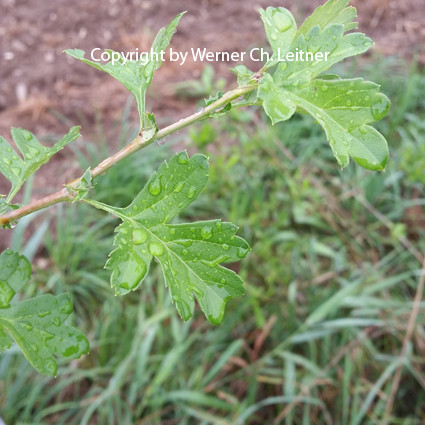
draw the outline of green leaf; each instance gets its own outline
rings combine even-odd
[[[363,53],[374,43],[362,33],[344,34],[357,26],[353,21],[357,15],[355,9],[347,6],[348,0],[330,0],[324,6],[318,8],[299,30],[288,50],[288,39],[279,40],[276,35],[271,43],[276,58],[268,64],[277,65],[273,74],[265,72],[258,88],[258,97],[263,103],[264,110],[274,123],[287,120],[292,117],[296,109],[312,115],[325,131],[334,155],[342,168],[348,165],[350,155],[359,165],[372,170],[384,170],[388,157],[388,148],[385,139],[375,130],[369,124],[381,119],[387,114],[390,104],[388,98],[379,93],[379,85],[359,79],[344,80],[334,75],[323,75],[331,66],[348,57]],[[273,29],[273,8],[268,8],[269,21],[264,19],[267,34],[277,34],[278,28]],[[286,51],[293,56],[282,56],[281,51]],[[275,9],[275,13],[282,13],[280,8]]]
[[[240,296],[244,293],[244,284],[239,275],[219,264],[238,261],[247,255],[249,247],[245,241],[235,235],[237,227],[230,223],[223,223],[219,220],[204,221],[187,224],[166,224],[194,201],[203,188],[208,178],[208,161],[206,157],[198,154],[189,159],[185,151],[173,156],[169,164],[164,162],[131,204],[125,208],[115,208],[90,200],[91,204],[118,216],[124,222],[116,228],[117,235],[114,242],[115,249],[110,255],[106,268],[112,271],[111,282],[117,294],[124,294],[139,287],[147,273],[153,257],[157,259],[162,268],[165,280],[178,311],[183,319],[188,320],[193,314],[195,296],[210,323],[219,324],[223,318],[225,305],[228,300]]]
[[[332,23],[344,25],[344,31],[349,31],[357,28],[358,24],[354,20],[357,16],[356,8],[349,6],[348,8],[349,0],[331,0],[322,5],[317,7],[310,17],[309,16],[299,30],[305,37],[313,27],[316,26],[323,28]]]
[[[150,50],[154,54],[149,54],[149,58],[145,61],[129,60],[123,57],[117,52],[110,50],[106,50],[109,54],[110,61],[104,64],[84,58],[85,52],[79,49],[72,49],[64,50],[67,54],[97,69],[107,73],[122,83],[136,98],[140,118],[141,128],[145,128],[146,113],[145,100],[146,91],[152,80],[154,71],[160,67],[162,63],[162,54],[168,46],[181,18],[184,13],[179,13],[166,28],[161,28],[156,37]]]
[[[9,304],[15,294],[22,289],[22,288],[28,281],[31,275],[31,266],[28,260],[23,256],[8,249],[0,253],[0,309],[9,307]]]
[[[300,60],[286,61],[279,62],[273,78],[278,85],[296,87],[306,85],[315,77],[328,70],[335,64],[346,58],[366,52],[373,44],[372,40],[360,33],[351,33],[344,36],[344,26],[340,24],[332,24],[322,29],[317,26],[313,27],[309,33],[305,37],[300,32],[290,50],[293,54],[295,60],[297,57],[297,52]],[[304,52],[304,59],[310,60],[301,60],[301,53],[299,52]]]
[[[342,167],[346,166],[349,161],[349,156],[353,157],[359,165],[372,170],[384,170],[388,157],[388,150],[386,141],[377,131],[367,125],[384,117],[389,110],[389,101],[387,97],[379,92],[379,85],[359,78],[350,80],[313,80],[311,84],[302,89],[290,88],[285,91],[287,97],[315,118],[325,131],[331,147],[335,156]]]
[[[12,187],[6,201],[9,203],[19,190],[24,182],[44,164],[48,162],[52,156],[60,150],[66,145],[79,137],[79,131],[80,127],[72,127],[68,133],[52,147],[46,147],[41,144],[31,132],[20,128],[12,128],[11,133],[14,141],[19,150],[22,154],[23,158],[19,157],[15,151],[5,139],[0,136],[0,172],[12,183]]]
[[[75,359],[88,352],[89,346],[87,339],[81,332],[74,328],[63,324],[73,309],[69,295],[63,294],[58,296],[44,295],[20,302],[11,303],[13,296],[28,282],[31,272],[30,264],[26,258],[7,249],[0,256],[0,352],[10,347],[14,340],[18,345],[27,359],[37,371],[44,374],[55,376],[57,372],[57,364],[54,356],[62,358]]]

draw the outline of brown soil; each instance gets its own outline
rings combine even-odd
[[[283,6],[291,10],[299,22],[319,4],[324,2],[317,0],[186,0],[181,1],[161,0],[111,0],[100,2],[81,0],[0,0],[0,134],[10,141],[10,126],[24,127],[39,135],[50,133],[65,134],[70,124],[84,123],[82,134],[89,137],[96,112],[107,123],[119,118],[128,96],[126,90],[110,77],[75,60],[62,53],[66,48],[77,48],[89,51],[97,47],[121,51],[148,50],[157,30],[168,23],[178,12],[187,11],[172,41],[172,47],[176,50],[186,51],[193,47],[204,47],[213,51],[245,51],[265,44],[263,26],[258,14],[258,7]],[[425,63],[425,27],[423,23],[425,0],[405,0],[401,2],[389,0],[353,0],[352,4],[357,7],[361,29],[375,40],[377,49],[384,55],[395,54],[409,58],[416,54]],[[194,109],[195,100],[185,100],[175,96],[175,83],[200,77],[204,63],[187,62],[184,66],[166,61],[157,72],[150,93],[149,108],[162,118],[161,124],[183,116]],[[55,161],[56,167],[45,166],[38,174],[34,195],[38,197],[45,192],[51,191],[52,181],[56,188],[74,173],[76,169],[64,161],[64,154],[60,153]],[[217,75],[224,76],[231,85],[235,77],[227,70],[237,63],[218,63],[213,64]],[[0,194],[8,191],[9,183],[0,175]],[[259,65],[243,62],[253,69]],[[67,125],[62,117],[68,117]]]

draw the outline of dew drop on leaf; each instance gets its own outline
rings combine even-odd
[[[245,248],[239,247],[237,251],[237,254],[239,258],[243,258],[246,257],[246,256],[249,251],[249,249]]]
[[[151,195],[156,196],[160,194],[162,189],[160,179],[158,178],[154,178],[149,184],[148,189]]]
[[[182,188],[183,189],[185,183],[184,182],[181,182],[177,183],[174,189],[174,192],[178,193],[181,192]]]
[[[6,158],[3,158],[4,163],[8,164],[6,165],[11,165],[11,163],[12,163],[10,159]]]
[[[128,282],[121,282],[119,286],[124,289],[126,290],[130,290],[130,286]],[[119,293],[118,294],[119,296]]]
[[[25,136],[27,141],[30,141],[32,138],[33,137],[31,133],[27,131],[25,131]]]
[[[389,103],[386,98],[382,96],[379,101],[377,101],[372,105],[371,112],[373,117],[376,121],[380,120],[385,117],[388,111],[389,107]]]
[[[132,239],[134,244],[139,245],[146,241],[147,237],[147,232],[142,229],[134,229],[133,232]]]
[[[187,153],[185,152],[181,152],[180,154],[179,152],[177,159],[179,164],[183,165],[188,163],[189,159]]]
[[[279,31],[284,32],[291,28],[293,24],[293,22],[289,15],[280,11],[276,11],[273,16],[273,20],[274,24],[277,28]]]
[[[157,256],[161,256],[163,253],[163,246],[159,243],[155,242],[151,242],[149,245],[149,251],[151,255]]]
[[[195,186],[191,186],[188,191],[187,194],[187,198],[191,199],[193,198],[195,194],[196,188]]]
[[[77,345],[72,345],[63,350],[61,354],[62,354],[62,356],[66,358],[69,357],[73,356],[77,354],[79,350],[79,346]]]
[[[49,375],[56,376],[57,370],[57,366],[56,362],[52,359],[45,359],[44,362],[44,368]]]
[[[203,226],[201,230],[201,235],[203,239],[208,239],[210,238],[212,234],[212,230],[210,226]]]
[[[30,323],[26,322],[22,322],[22,326],[25,327],[28,331],[32,331],[33,330],[33,326]]]

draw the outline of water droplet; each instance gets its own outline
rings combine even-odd
[[[171,228],[169,231],[171,235],[174,235],[176,231],[174,228]]]
[[[188,254],[188,250],[187,249],[183,249],[182,252],[183,255],[187,255]]]
[[[177,157],[178,163],[182,165],[187,164],[189,160],[187,153],[184,151],[185,152],[180,152]]]
[[[33,326],[28,322],[21,322],[22,326],[24,326],[28,331],[32,331],[33,330]]]
[[[182,181],[178,183],[177,183],[175,187],[174,188],[174,192],[179,193],[183,188],[185,184],[186,183]]]
[[[358,128],[359,132],[362,134],[367,134],[367,131],[365,127],[363,126],[362,126]]]
[[[273,15],[272,19],[275,26],[279,31],[284,32],[290,29],[293,25],[293,21],[290,16],[288,12],[280,10],[275,10],[275,12]]]
[[[351,100],[347,100],[346,102],[346,106],[351,106],[352,103]]]
[[[162,145],[165,143],[165,138],[162,138],[157,140],[157,144],[161,146]]]
[[[371,110],[371,112],[373,117],[376,121],[380,120],[385,117],[389,109],[390,105],[386,97],[382,96],[372,105]]]
[[[249,250],[248,248],[239,247],[237,251],[237,256],[240,258],[244,258],[248,254]]]
[[[210,238],[212,234],[212,230],[210,226],[204,226],[201,230],[201,235],[203,239],[208,239]]]
[[[224,250],[229,250],[229,245],[225,244],[223,244],[222,247]]]
[[[77,345],[72,345],[63,350],[62,351],[62,356],[66,358],[74,356],[78,353],[79,349],[78,343]]]
[[[52,321],[53,325],[57,326],[57,327],[61,326],[62,322],[59,317],[55,317]]]
[[[51,314],[51,312],[49,311],[43,311],[45,312],[41,312],[37,314],[39,316],[37,317],[43,318]]]
[[[215,267],[221,263],[222,263],[228,260],[229,258],[229,257],[225,255],[221,255],[216,258],[216,259],[209,261],[205,260],[201,260],[202,263],[212,268]]]
[[[162,189],[161,185],[160,178],[156,177],[149,183],[148,188],[151,195],[156,196],[160,194]]]
[[[147,237],[147,233],[145,230],[141,229],[134,229],[133,232],[132,238],[133,242],[135,245],[139,245],[146,241]]]
[[[28,148],[32,155],[35,156],[39,155],[40,153],[39,149],[35,148],[31,146],[28,147]]]
[[[118,286],[126,290],[130,290],[130,286],[128,282],[123,282]]]
[[[220,233],[222,229],[222,223],[221,221],[217,221],[216,224],[217,229]]]
[[[44,359],[44,368],[47,373],[47,374],[51,375],[56,376],[57,372],[57,365],[54,359]]]
[[[151,255],[157,256],[161,256],[163,253],[163,246],[159,243],[155,242],[151,242],[149,245],[149,251]]]
[[[136,205],[135,205],[131,208],[135,211],[139,210],[138,209],[138,206]]]
[[[328,91],[328,86],[324,85],[322,86],[321,87],[321,91],[325,92]]]
[[[187,194],[187,198],[192,199],[194,197],[196,190],[196,186],[191,186],[188,190]]]
[[[11,160],[7,158],[3,158],[3,162],[7,164],[7,165],[11,165],[12,161]]]
[[[191,240],[184,240],[180,242],[180,244],[186,247],[189,247],[193,245],[191,244],[193,244]]]

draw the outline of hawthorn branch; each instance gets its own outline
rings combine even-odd
[[[91,174],[93,179],[102,174],[125,158],[146,147],[158,140],[162,139],[196,122],[209,117],[214,112],[221,109],[234,100],[249,93],[258,87],[257,83],[248,86],[236,88],[227,92],[219,99],[201,110],[166,127],[157,131],[150,140],[144,140],[142,130],[138,134],[131,143],[111,156],[104,160],[91,171]],[[80,177],[66,184],[64,188],[41,199],[0,216],[0,226],[5,226],[23,217],[32,213],[62,202],[72,202],[76,195],[71,189],[77,188],[83,178]]]

